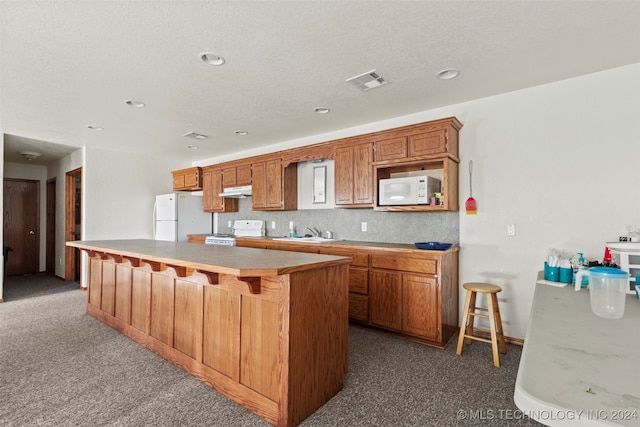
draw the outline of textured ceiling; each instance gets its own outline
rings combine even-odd
[[[20,147],[21,141],[44,150],[83,146],[156,153],[188,161],[196,161],[436,108],[443,106],[640,62],[640,1],[160,1],[0,1],[0,125],[8,141],[4,159],[18,161],[10,151]],[[375,68],[390,84],[364,93],[344,80]],[[215,68],[202,62],[198,55],[206,50],[226,57],[226,65]],[[436,72],[453,66],[461,71],[455,80],[442,81],[435,78]],[[199,142],[180,136],[191,131],[210,136]],[[124,104],[127,99],[144,101],[147,107],[133,108]],[[330,114],[318,115],[312,110],[319,106],[331,108]],[[250,132],[245,136],[234,135],[236,129]],[[102,131],[89,130],[88,125],[104,127]],[[189,144],[199,145],[199,150],[187,150]]]

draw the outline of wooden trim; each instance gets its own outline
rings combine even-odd
[[[45,271],[49,274],[55,274],[56,256],[56,247],[55,243],[56,239],[56,178],[53,178],[46,181],[46,211],[45,248],[46,266]]]
[[[82,168],[78,168],[66,173],[65,180],[65,242],[76,240],[74,231],[75,229],[75,220],[76,192],[76,176],[82,177]],[[77,249],[69,246],[65,246],[65,281],[69,282],[76,280],[76,253]],[[80,222],[82,225],[82,206],[80,206]]]

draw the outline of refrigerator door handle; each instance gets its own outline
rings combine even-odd
[[[156,201],[154,203],[152,219],[153,229],[153,238],[156,239],[156,218],[157,202],[157,198]]]

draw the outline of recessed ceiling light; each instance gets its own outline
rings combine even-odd
[[[196,139],[201,140],[205,139],[209,136],[202,134],[201,134],[194,132],[188,132],[188,133],[181,135],[184,137]]]
[[[219,55],[209,52],[203,52],[199,54],[202,61],[210,65],[216,66],[220,66],[224,64],[225,62],[225,58]]]
[[[458,76],[459,72],[455,69],[446,69],[441,71],[436,74],[436,77],[441,80],[447,80],[452,79]]]
[[[234,133],[237,135],[242,135],[240,136],[248,135],[248,131],[240,130],[236,130]]]
[[[330,112],[330,109],[326,107],[316,107],[315,109],[314,107],[314,112],[318,113],[319,114],[326,114]]]
[[[91,130],[101,131],[105,129],[104,128],[99,126],[88,125],[87,128]]]
[[[126,100],[125,103],[130,106],[138,108],[141,108],[145,106],[145,103],[144,103],[140,101],[130,100]]]
[[[195,145],[188,145],[186,146],[188,149],[195,150],[199,149],[199,146]]]

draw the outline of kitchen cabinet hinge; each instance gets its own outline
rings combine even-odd
[[[376,151],[376,143],[373,143],[372,147],[373,151]]]
[[[439,336],[440,334],[440,328],[437,328],[436,335]]]

